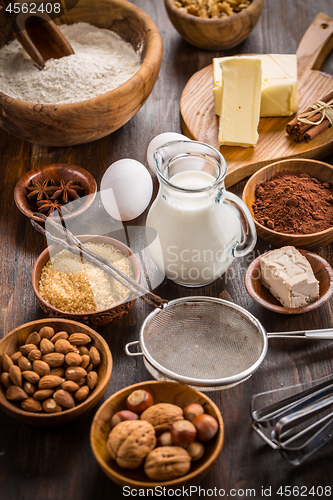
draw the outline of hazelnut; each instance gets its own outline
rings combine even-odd
[[[195,427],[196,427],[197,431],[197,436],[199,440],[205,442],[211,440],[216,434],[218,430],[219,425],[216,419],[210,415],[206,414],[202,414],[194,418],[192,422]]]
[[[128,410],[124,410],[118,412],[114,414],[111,420],[111,424],[113,428],[114,427],[118,424],[123,421],[132,420],[138,420],[139,418],[138,414],[130,411]]]
[[[174,444],[181,447],[186,448],[193,442],[196,436],[197,432],[196,428],[190,421],[186,420],[180,420],[175,422],[174,422],[170,430],[172,440]]]
[[[195,440],[187,447],[187,451],[190,456],[192,461],[196,461],[200,459],[204,455],[205,449],[204,445],[200,442]]]
[[[153,399],[150,393],[144,390],[134,390],[127,398],[126,403],[127,409],[131,411],[139,414],[141,413],[153,404]]]
[[[172,439],[170,431],[166,431],[160,435],[157,439],[156,444],[156,446],[173,446],[174,444],[174,443]]]
[[[192,421],[196,416],[204,413],[204,409],[202,405],[198,403],[192,403],[184,408],[183,413],[184,411],[184,418],[192,422]]]

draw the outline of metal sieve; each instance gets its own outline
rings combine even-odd
[[[128,356],[144,356],[145,365],[152,375],[160,380],[169,379],[196,387],[205,387],[205,391],[229,387],[245,380],[260,366],[267,352],[269,337],[316,338],[333,338],[333,329],[296,332],[285,332],[268,334],[258,320],[250,313],[240,306],[222,299],[196,296],[176,299],[165,304],[148,315],[141,327],[138,341],[128,343],[124,348]],[[130,347],[140,345],[141,352],[131,352]]]

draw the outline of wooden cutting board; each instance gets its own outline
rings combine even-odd
[[[292,140],[285,130],[287,124],[293,117],[283,117],[261,118],[259,125],[259,140],[255,147],[219,146],[218,139],[218,119],[214,111],[214,99],[212,90],[213,82],[213,73],[212,64],[195,73],[190,79],[183,90],[180,103],[181,120],[183,133],[192,139],[204,142],[218,149],[227,161],[228,171],[226,178],[226,187],[230,186],[251,175],[263,166],[276,160],[294,157],[321,158],[333,152],[333,126],[308,143],[300,144]],[[321,12],[316,17],[304,35],[296,52],[298,62],[299,98],[299,112],[304,111],[310,104],[323,97],[329,92],[333,90],[333,76],[319,71],[323,63],[333,47],[333,19]]]

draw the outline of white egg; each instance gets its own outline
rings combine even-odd
[[[156,175],[155,161],[153,155],[154,151],[159,147],[168,142],[178,140],[191,140],[184,135],[178,133],[170,132],[166,132],[158,135],[153,138],[149,144],[147,150],[147,157],[148,165],[152,173]]]
[[[128,221],[137,218],[147,207],[151,199],[153,190],[153,184],[151,176],[146,167],[138,161],[131,159],[123,159],[115,162],[106,170],[101,181],[101,197],[105,210],[116,220]]]

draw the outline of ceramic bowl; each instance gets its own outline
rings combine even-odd
[[[225,17],[217,19],[207,19],[198,17],[181,11],[175,4],[175,0],[165,0],[165,5],[169,18],[173,25],[179,33],[186,41],[199,48],[210,50],[220,50],[229,49],[238,45],[249,35],[259,20],[263,6],[264,0],[253,0],[249,6],[240,12],[229,17]]]
[[[167,488],[174,488],[183,485],[190,485],[202,479],[210,470],[218,458],[223,446],[224,436],[224,428],[221,413],[215,404],[204,394],[194,389],[184,385],[172,382],[145,381],[125,388],[114,394],[108,399],[103,404],[98,410],[93,420],[90,435],[91,447],[98,464],[107,476],[120,486],[128,486],[132,488],[151,488],[161,484]],[[205,444],[205,455],[199,460],[192,463],[190,471],[187,475],[173,480],[158,482],[151,481],[145,474],[142,465],[139,469],[131,470],[122,469],[109,456],[106,448],[106,444],[111,428],[111,419],[114,413],[126,408],[126,398],[133,390],[144,389],[151,393],[154,403],[172,403],[183,408],[189,404],[194,402],[205,405],[205,412],[210,414],[218,420],[219,426],[218,434],[210,441]]]
[[[83,323],[93,328],[98,328],[104,326],[115,319],[118,319],[128,312],[133,305],[135,300],[131,291],[122,301],[115,304],[110,308],[98,311],[85,313],[68,313],[60,310],[47,303],[39,293],[39,285],[42,269],[50,258],[50,254],[53,255],[57,252],[63,249],[60,245],[51,245],[42,252],[37,259],[34,265],[32,273],[32,284],[34,292],[43,311],[52,317],[61,317],[66,318]],[[129,247],[117,240],[104,236],[98,236],[84,235],[77,238],[83,243],[90,241],[96,243],[102,243],[115,246],[130,259],[133,268],[135,281],[140,282],[140,267],[137,259]]]
[[[87,171],[79,166],[68,164],[49,164],[30,171],[23,175],[16,185],[14,191],[14,199],[17,206],[24,215],[35,220],[40,220],[32,214],[38,211],[38,206],[35,199],[31,200],[27,196],[28,192],[27,187],[32,185],[36,182],[42,185],[46,181],[54,180],[57,186],[62,179],[65,183],[72,181],[74,185],[80,185],[83,189],[80,193],[83,202],[76,201],[73,205],[73,209],[68,214],[64,209],[63,214],[64,219],[68,220],[81,214],[91,206],[95,198],[97,187],[94,177]],[[72,204],[68,204],[69,209]]]
[[[45,413],[29,412],[21,409],[19,403],[14,403],[6,399],[4,386],[0,382],[0,406],[5,413],[14,418],[24,423],[43,426],[64,424],[73,420],[79,417],[94,407],[102,398],[108,386],[111,377],[112,367],[112,356],[108,346],[104,339],[95,331],[87,326],[77,322],[61,319],[43,319],[27,323],[16,328],[3,337],[0,342],[0,360],[2,360],[3,354],[12,355],[24,344],[28,337],[32,332],[39,331],[42,327],[47,326],[52,327],[56,333],[60,331],[65,331],[69,334],[81,332],[90,336],[95,347],[99,350],[101,358],[101,362],[98,368],[98,381],[97,385],[88,396],[87,399],[73,408],[62,411],[58,413]],[[0,361],[0,372],[4,371]]]
[[[262,283],[260,277],[261,276],[260,263],[262,256],[257,257],[248,267],[245,276],[245,286],[247,291],[254,301],[271,311],[283,314],[298,314],[310,311],[319,307],[327,301],[331,296],[333,292],[333,270],[326,260],[314,253],[304,250],[298,249],[309,262],[314,272],[315,277],[319,282],[319,298],[315,301],[305,306],[294,308],[285,308],[281,304]]]
[[[99,96],[83,101],[70,104],[56,104],[48,105],[25,102],[2,94],[0,101],[0,127],[22,139],[44,145],[61,147],[90,142],[101,138],[120,128],[134,116],[148,98],[155,84],[159,72],[162,55],[162,40],[158,29],[150,17],[142,10],[126,0],[94,0],[93,7],[91,0],[79,0],[73,9],[68,9],[65,15],[58,17],[54,20],[57,24],[69,24],[84,22],[116,32],[119,36],[132,45],[141,58],[142,64],[138,71],[126,82],[114,89]],[[10,23],[5,14],[0,12],[0,25],[4,25],[0,39],[0,48],[9,40],[10,30],[6,29],[6,23]]]
[[[253,217],[253,211],[252,206],[256,199],[255,190],[260,184],[269,180],[276,175],[289,173],[298,175],[302,173],[306,173],[322,182],[327,182],[333,185],[333,166],[323,162],[315,160],[297,158],[299,159],[293,159],[277,161],[262,168],[250,177],[245,186],[242,197]],[[276,247],[288,245],[306,249],[311,249],[322,246],[328,245],[333,242],[333,226],[323,231],[307,234],[297,234],[297,235],[282,233],[268,228],[258,222],[254,218],[257,234],[261,238]]]

